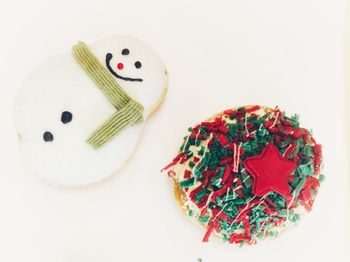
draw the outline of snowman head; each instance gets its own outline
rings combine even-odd
[[[76,61],[71,53],[67,54],[55,57],[49,60],[32,73],[22,87],[15,101],[15,122],[24,158],[32,172],[52,183],[63,185],[84,185],[99,181],[118,171],[132,154],[142,131],[143,123],[128,127],[97,151],[86,142],[87,138],[106,120],[115,113],[116,109]],[[144,106],[144,119],[151,113],[153,108],[160,102],[164,96],[167,85],[167,75],[165,67],[161,60],[150,47],[134,37],[116,36],[89,46],[92,52],[113,76],[120,86],[135,100]]]
[[[127,36],[118,36],[116,37],[106,38],[90,46],[92,51],[96,56],[113,76],[120,86],[135,100],[143,105],[144,109],[144,116],[147,117],[164,97],[167,90],[167,86],[168,76],[166,68],[162,61],[150,46],[149,46],[135,37]]]

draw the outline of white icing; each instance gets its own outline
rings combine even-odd
[[[119,170],[133,152],[143,129],[144,124],[130,127],[124,130],[110,142],[96,150],[86,143],[88,136],[116,111],[104,95],[76,62],[71,53],[55,57],[48,61],[35,71],[25,82],[16,99],[14,117],[24,158],[32,172],[54,184],[67,185],[83,185],[100,181]],[[152,49],[142,42],[133,37],[123,36],[116,36],[89,46],[105,66],[105,57],[108,52],[113,53],[113,68],[117,71],[117,62],[123,63],[124,67],[120,72],[123,76],[144,78],[142,82],[132,82],[115,78],[126,92],[145,107],[144,116],[148,116],[152,109],[160,100],[167,85],[167,76],[165,66]],[[63,110],[73,113],[73,120],[65,125],[60,121]],[[51,132],[55,139],[51,142],[45,142],[42,135],[46,131]],[[125,47],[130,50],[129,56],[124,56],[120,53]],[[141,69],[136,69],[134,65],[135,61],[140,61],[142,65]]]
[[[244,124],[245,126],[246,136],[249,137],[249,131],[247,127],[247,114],[245,114],[245,119]]]
[[[237,146],[234,142],[234,147],[233,164],[233,171],[234,173],[238,173],[238,171],[240,160],[240,149],[242,144],[241,143]]]
[[[286,153],[292,145],[291,143],[285,150],[283,154],[283,158],[284,157]]]
[[[277,120],[279,116],[279,112],[278,111],[275,117],[274,121],[271,127],[269,128],[273,128],[276,124]]]

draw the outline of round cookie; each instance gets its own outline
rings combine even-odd
[[[141,135],[145,121],[150,114],[158,108],[166,94],[168,81],[168,77],[165,65],[151,47],[134,37],[126,36],[113,36],[88,46],[81,42],[73,47],[72,52],[52,58],[31,74],[24,84],[16,99],[14,116],[16,127],[24,158],[32,172],[54,184],[73,186],[83,185],[98,182],[118,171],[132,154]]]
[[[179,152],[170,164],[163,169],[174,180],[174,191],[176,199],[183,211],[193,220],[207,228],[202,241],[207,242],[213,233],[230,243],[253,244],[267,236],[274,237],[283,229],[299,220],[301,214],[305,211],[310,211],[319,188],[319,184],[323,177],[320,173],[322,158],[321,145],[317,144],[310,131],[300,127],[297,115],[290,117],[276,107],[275,109],[261,106],[245,106],[234,109],[230,109],[218,114],[203,122],[189,129],[189,134],[185,137]]]

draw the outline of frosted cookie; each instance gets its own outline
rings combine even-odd
[[[134,37],[124,36],[116,36],[99,41],[89,46],[82,42],[78,43],[72,48],[72,52],[52,58],[35,71],[27,80],[20,91],[15,103],[15,122],[24,158],[32,172],[54,184],[71,186],[84,185],[100,181],[118,171],[132,154],[141,135],[146,120],[151,113],[156,110],[163,100],[167,92],[168,75],[164,64],[155,52],[147,45]]]
[[[320,181],[323,177],[320,173],[322,158],[321,146],[317,144],[310,131],[300,127],[298,116],[289,117],[277,108],[273,109],[261,106],[247,106],[239,108],[227,110],[212,117],[206,121],[189,129],[189,134],[185,137],[179,152],[172,162],[164,169],[174,181],[174,190],[175,196],[184,212],[196,222],[206,227],[206,232],[203,238],[204,242],[208,241],[211,234],[216,234],[226,242],[244,244],[255,244],[257,240],[270,236],[276,236],[281,230],[299,220],[301,214],[311,209],[318,191]]]

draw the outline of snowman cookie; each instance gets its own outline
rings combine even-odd
[[[27,80],[17,96],[15,103],[15,123],[24,158],[32,172],[54,184],[72,186],[85,185],[100,181],[118,171],[130,157],[133,152],[142,132],[144,124],[149,115],[156,110],[163,100],[167,92],[168,76],[165,66],[156,53],[147,45],[134,37],[126,36],[116,36],[98,42],[89,46],[82,42],[78,43],[72,48],[72,52],[52,58],[35,71]]]

